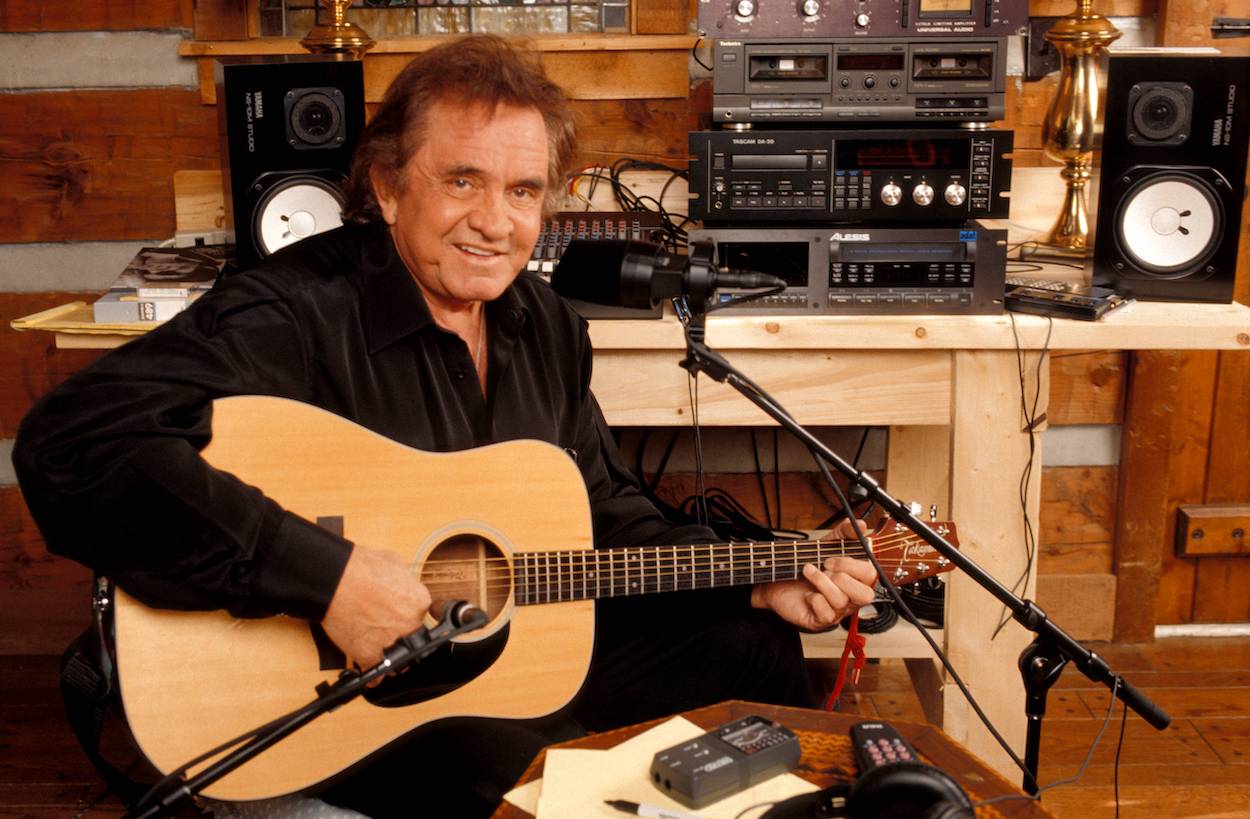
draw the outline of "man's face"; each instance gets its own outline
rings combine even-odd
[[[423,143],[401,171],[403,178],[398,190],[376,174],[372,180],[383,217],[390,227],[397,249],[435,312],[460,310],[477,301],[490,301],[500,296],[528,261],[540,230],[548,170],[548,139],[541,114],[536,109],[501,106],[492,111],[455,102],[439,102],[426,113],[428,126]]]

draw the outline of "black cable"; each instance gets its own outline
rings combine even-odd
[[[938,629],[944,625],[945,601],[945,593],[946,585],[940,577],[930,577],[898,588],[900,594],[917,617],[927,623],[931,623]]]
[[[702,62],[697,52],[698,47],[706,38],[706,33],[702,31],[698,31],[698,38],[692,47],[691,52],[692,57],[698,65],[707,71],[711,72],[714,71],[713,67]]]
[[[1121,751],[1124,743],[1126,722],[1127,718],[1127,703],[1124,703],[1119,736],[1115,756],[1113,772],[1115,811],[1115,817],[1118,819],[1120,811],[1119,780],[1119,776]],[[1114,703],[1114,693],[1112,696],[1112,703]]]
[[[1083,777],[1104,734],[1114,711],[1116,696],[1122,680],[1119,676],[1115,676],[1107,713],[1101,726],[1089,749],[1078,771],[1071,777],[1055,781],[1039,789],[1037,793],[1032,795],[1020,794],[1006,795],[975,802],[972,807],[976,808],[1006,801],[1020,800],[1035,801],[1040,800],[1043,793],[1059,786],[1076,783]]]
[[[763,477],[763,473],[760,461],[758,445],[756,439],[755,428],[751,427],[750,432],[753,458],[755,470],[756,483],[760,494],[764,512],[764,519],[771,524],[772,518],[768,496]]]
[[[1031,408],[1028,404],[1024,357],[1014,313],[1008,312],[1013,334],[1020,390],[1020,407],[1027,426],[1029,454],[1021,475],[1018,489],[1024,532],[1026,564],[1020,576],[1011,586],[1012,593],[1020,596],[1035,563],[1037,547],[1036,537],[1028,509],[1028,495],[1037,448],[1037,427],[1046,417],[1037,415],[1041,396],[1042,372],[1048,353],[1053,330],[1053,317],[1047,316],[1048,327],[1042,349],[1039,353],[1035,373],[1035,388]],[[991,636],[992,642],[1012,619],[1011,613],[1004,604],[1001,617]]]
[[[860,634],[871,635],[883,633],[891,629],[897,624],[899,617],[897,610],[891,602],[884,600],[877,600],[871,603],[876,612],[875,616],[866,618],[861,615],[857,629]],[[841,627],[849,631],[851,625],[852,617],[846,617],[840,623]]]
[[[695,492],[698,499],[696,506],[697,513],[696,520],[702,525],[708,525],[702,456],[701,438],[699,421],[698,378],[692,375],[688,379],[688,396],[691,408],[691,417],[693,437],[693,447],[696,473]]]
[[[782,519],[782,495],[780,477],[779,448],[779,442],[778,438],[779,430],[776,426],[772,428],[773,459],[773,472],[774,494],[776,506],[776,525],[779,529]]]

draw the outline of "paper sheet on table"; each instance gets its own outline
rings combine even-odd
[[[643,768],[644,774],[649,768],[651,758],[655,752],[707,732],[682,717],[675,717],[630,739],[622,742],[610,749],[595,751],[601,754],[609,752],[624,755],[631,755],[638,751],[646,756],[646,762]],[[517,787],[504,796],[505,800],[531,814],[537,815],[539,798],[544,778],[540,777],[524,785]],[[605,757],[608,761],[617,757]]]
[[[652,758],[657,751],[703,734],[705,730],[680,717],[676,717],[609,750],[553,749],[548,751],[536,807],[530,808],[513,799],[514,790],[507,798],[514,804],[531,811],[540,819],[562,819],[569,816],[621,819],[622,814],[604,803],[605,799],[623,799],[690,812],[679,803],[669,798],[651,784],[648,774]],[[709,819],[732,819],[746,808],[759,803],[778,801],[797,794],[817,790],[815,786],[791,774],[784,774],[694,812]]]

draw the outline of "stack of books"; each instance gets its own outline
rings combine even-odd
[[[141,321],[164,321],[174,316],[211,288],[228,261],[228,245],[175,248],[142,248],[105,294],[93,304],[93,318],[96,323],[125,323]]]

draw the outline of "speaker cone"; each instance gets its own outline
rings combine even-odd
[[[1122,252],[1140,272],[1163,278],[1186,276],[1201,268],[1217,251],[1222,234],[1222,206],[1214,191],[1201,179],[1184,173],[1164,172],[1145,177],[1127,192],[1117,213],[1115,224],[1117,241]]]
[[[266,256],[303,238],[341,226],[343,200],[338,188],[323,178],[307,175],[298,175],[285,178],[269,190],[256,205],[252,223],[256,245],[262,256]]]

